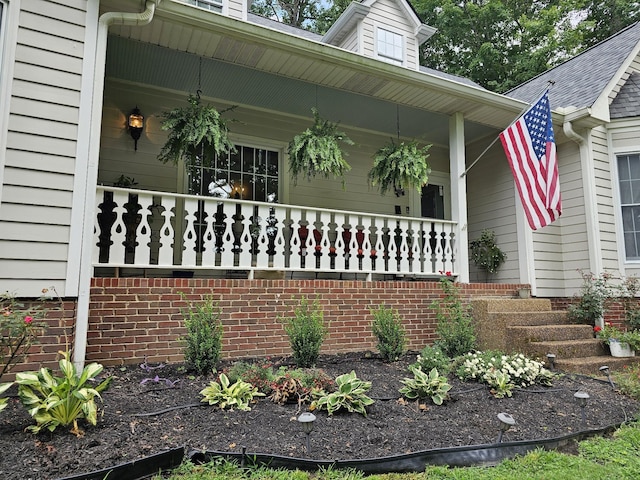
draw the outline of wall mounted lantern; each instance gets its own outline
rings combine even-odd
[[[140,112],[137,106],[133,110],[128,117],[128,128],[131,136],[134,140],[134,148],[137,152],[137,143],[140,137],[144,127],[144,116]]]

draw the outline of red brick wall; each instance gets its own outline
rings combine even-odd
[[[178,362],[183,360],[179,337],[185,333],[180,310],[186,306],[179,293],[184,292],[189,301],[196,302],[209,295],[219,304],[224,329],[223,358],[237,358],[290,355],[288,340],[277,318],[291,316],[302,295],[313,300],[317,296],[329,326],[329,334],[322,348],[323,353],[375,350],[375,340],[370,330],[371,318],[370,309],[382,304],[398,310],[407,330],[410,349],[418,350],[435,340],[436,314],[429,304],[443,293],[437,282],[306,280],[179,279],[166,278],[94,278],[92,284],[87,353],[87,361],[96,361],[108,365],[143,362],[145,355],[150,362]],[[514,297],[519,286],[511,284],[463,284],[463,297],[478,296]]]

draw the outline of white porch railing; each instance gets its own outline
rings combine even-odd
[[[442,220],[393,216],[247,201],[98,186],[93,264],[97,267],[129,267],[146,268],[246,270],[252,278],[254,270],[272,270],[365,273],[370,280],[372,274],[440,276],[444,271],[456,275],[457,242],[455,237],[456,223]]]

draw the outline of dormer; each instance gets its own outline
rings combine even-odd
[[[434,34],[436,29],[422,23],[414,10],[407,0],[365,0],[351,3],[323,37],[323,42],[357,53],[415,70],[419,70],[419,46]]]

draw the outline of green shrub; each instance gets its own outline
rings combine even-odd
[[[451,387],[446,376],[439,374],[437,369],[433,368],[429,373],[425,373],[418,368],[411,368],[414,378],[405,378],[400,381],[405,385],[399,390],[407,399],[422,399],[430,397],[434,404],[441,405],[447,397],[448,393]]]
[[[228,370],[224,372],[232,383],[238,380],[242,380],[255,386],[259,391],[268,395],[271,391],[271,385],[277,376],[271,364],[268,359],[252,363],[241,361],[235,362]]]
[[[312,391],[320,391],[331,392],[335,390],[335,381],[330,377],[321,369],[303,369],[301,368],[290,370],[285,367],[281,367],[276,375],[275,379],[270,386],[271,392],[269,399],[278,404],[283,404],[294,401],[299,404],[310,402],[312,398]]]
[[[469,307],[462,304],[459,289],[455,283],[445,278],[440,280],[440,285],[444,293],[444,298],[440,300],[435,300],[431,303],[431,307],[436,309],[436,316],[438,320],[436,331],[439,338],[435,343],[445,354],[452,358],[474,350],[476,339],[474,325],[469,311]]]
[[[639,401],[640,401],[640,364],[632,364],[630,365],[626,365],[622,371],[613,373],[613,377],[616,387],[621,393],[629,396]]]
[[[356,412],[366,416],[366,407],[374,403],[374,400],[365,394],[371,389],[371,382],[365,381],[358,379],[355,372],[351,371],[350,373],[341,375],[336,378],[336,391],[329,393],[323,390],[314,390],[312,393],[314,400],[311,405],[311,409],[326,410],[330,416],[338,410],[345,409],[350,412]]]
[[[238,380],[232,384],[224,373],[219,375],[219,382],[212,381],[209,386],[199,392],[204,397],[201,402],[207,402],[211,405],[218,405],[221,409],[230,408],[237,408],[244,411],[250,411],[251,409],[249,405],[256,396],[265,396],[256,387],[246,382]]]
[[[294,361],[298,367],[306,368],[314,366],[319,356],[320,349],[328,331],[323,319],[323,312],[317,299],[310,305],[306,298],[302,297],[299,305],[294,311],[294,317],[286,319],[280,319],[284,324],[285,331],[288,336],[293,355]]]
[[[215,370],[221,356],[223,332],[222,324],[220,320],[221,310],[211,297],[206,297],[203,302],[197,305],[190,303],[188,309],[183,309],[182,313],[187,333],[184,338],[186,345],[184,352],[185,362],[199,374],[208,374]]]
[[[570,319],[577,323],[583,324],[596,325],[596,322],[603,318],[607,307],[611,300],[613,292],[609,282],[612,277],[610,273],[604,273],[600,275],[596,275],[590,272],[586,272],[579,270],[583,283],[576,302],[568,306],[568,315]]]
[[[440,372],[446,375],[451,369],[451,359],[444,353],[440,347],[436,345],[430,346],[429,345],[424,347],[418,355],[415,363],[411,364],[409,368],[410,370],[417,368],[426,373],[435,368]]]
[[[95,402],[95,397],[100,398],[100,392],[104,391],[109,385],[111,377],[107,378],[94,387],[88,385],[89,381],[97,377],[103,371],[103,366],[96,363],[86,365],[79,377],[73,364],[69,359],[70,352],[59,352],[64,357],[58,362],[63,377],[54,377],[50,369],[42,368],[37,372],[22,372],[16,374],[16,382],[19,386],[18,393],[21,402],[27,409],[38,425],[26,428],[34,433],[38,433],[44,428],[53,431],[59,426],[67,426],[73,423],[72,433],[81,435],[82,431],[78,428],[77,420],[83,418],[92,425],[97,425],[97,408]]]
[[[396,361],[406,352],[406,333],[400,317],[398,311],[380,305],[377,310],[370,310],[374,318],[372,325],[372,331],[378,340],[377,349],[385,360],[391,362]]]

